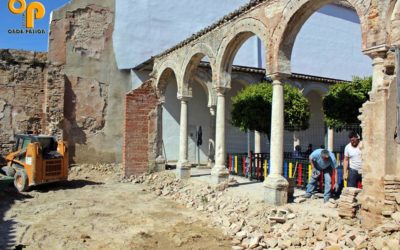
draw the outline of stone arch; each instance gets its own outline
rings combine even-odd
[[[335,3],[335,0],[299,0],[297,1],[292,1],[288,3],[283,10],[282,19],[276,27],[272,38],[273,49],[271,49],[271,69],[273,73],[280,73],[291,74],[291,67],[290,63],[293,46],[296,37],[302,27],[312,14],[325,5]],[[367,40],[368,28],[367,23],[368,1],[361,2],[356,0],[346,0],[355,10],[360,20],[362,36],[362,47],[364,51],[367,47]]]
[[[219,87],[224,87],[229,88],[231,79],[232,65],[236,54],[245,41],[249,38],[253,36],[257,36],[262,42],[264,46],[265,50],[265,58],[268,53],[268,30],[264,23],[259,20],[252,18],[245,18],[238,21],[229,28],[231,33],[223,40],[218,50],[216,62],[216,69],[215,80],[214,84]]]
[[[313,84],[310,84],[305,87],[304,88],[302,92],[304,96],[307,96],[310,92],[314,91],[318,93],[322,96],[324,96],[327,92],[329,89],[321,84],[311,83]]]
[[[180,84],[179,79],[176,68],[175,64],[170,61],[167,61],[161,65],[157,71],[159,73],[157,76],[156,83],[156,87],[159,92],[163,93],[165,90],[167,82],[166,82],[171,76],[175,77],[176,81],[177,81],[178,91],[181,89],[181,85]]]
[[[207,94],[207,103],[208,107],[215,106],[216,106],[217,101],[215,92],[212,87],[212,83],[210,75],[206,74],[201,74],[200,76],[196,75],[194,79],[197,83],[201,85],[204,90]]]
[[[257,79],[255,76],[243,74],[237,74],[239,75],[233,74],[232,81],[234,80],[244,82],[242,83],[246,86],[250,84],[257,83],[261,82],[262,80],[261,78]]]
[[[210,62],[211,72],[214,72],[215,66],[215,56],[211,48],[207,45],[203,43],[199,43],[201,44],[197,44],[192,48],[190,48],[190,54],[188,54],[182,64],[182,69],[184,69],[183,74],[183,79],[181,80],[183,89],[188,90],[190,89],[190,82],[194,75],[195,70],[197,69],[200,63],[202,58],[207,57]],[[210,99],[210,91],[208,86],[203,84],[201,80],[197,81],[197,82],[201,83],[207,94],[208,100]]]

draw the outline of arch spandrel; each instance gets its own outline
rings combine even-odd
[[[221,87],[230,88],[231,73],[232,65],[235,56],[237,52],[245,41],[249,38],[253,36],[257,36],[262,42],[264,46],[265,50],[265,61],[268,62],[267,58],[269,43],[268,36],[269,34],[267,26],[261,21],[257,19],[249,17],[246,17],[235,22],[235,23],[224,28],[226,35],[222,41],[218,49],[216,61],[216,69],[215,74],[213,71],[213,78],[215,78],[215,87]]]
[[[274,29],[274,33],[272,35],[272,49],[270,50],[271,68],[272,73],[278,72],[287,74],[291,74],[291,67],[290,63],[291,55],[295,39],[300,30],[309,17],[319,9],[328,4],[332,4],[338,1],[334,0],[292,0],[286,5],[282,11],[282,18]],[[362,35],[362,46],[363,50],[367,49],[369,43],[373,42],[368,40],[368,33],[371,25],[368,17],[371,4],[371,0],[366,0],[362,1],[356,0],[346,0],[355,10],[360,20],[361,31]]]

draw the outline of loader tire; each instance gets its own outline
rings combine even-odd
[[[24,192],[28,190],[29,187],[28,182],[28,177],[25,171],[26,170],[20,169],[22,170],[17,170],[14,176],[14,185],[16,189],[20,192]]]
[[[9,166],[6,166],[2,168],[2,171],[7,175],[5,176],[13,177],[14,177],[14,176],[16,172],[14,168]]]

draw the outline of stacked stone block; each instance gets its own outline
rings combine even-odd
[[[349,188],[344,188],[340,197],[338,205],[338,213],[340,217],[347,219],[351,219],[356,217],[357,211],[358,210],[360,206],[357,200],[357,196],[361,191],[361,189],[348,187]]]
[[[384,179],[384,191],[385,193],[384,208],[382,212],[382,215],[386,217],[390,217],[397,212],[400,212],[400,177],[387,175]]]

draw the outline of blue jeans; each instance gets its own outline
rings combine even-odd
[[[331,181],[332,167],[328,167],[327,169],[321,171],[321,175],[323,172],[324,176],[324,199],[325,201],[329,200],[331,192]],[[307,195],[311,195],[314,190],[316,189],[319,182],[319,178],[321,177],[316,178],[316,179],[311,176],[311,177],[306,189],[306,193]]]

